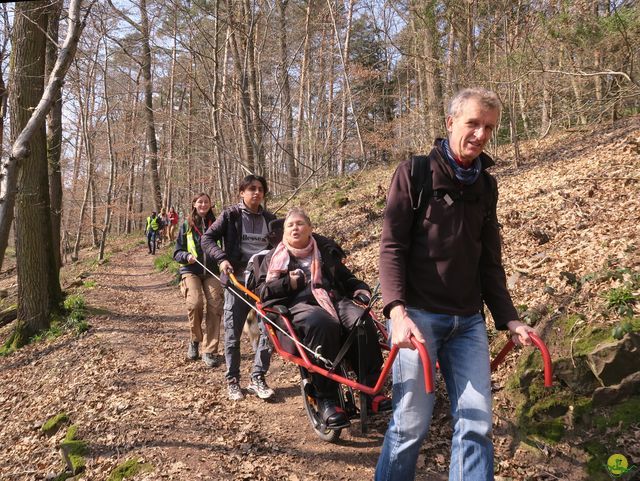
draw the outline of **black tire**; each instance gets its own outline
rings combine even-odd
[[[342,432],[342,428],[336,429],[332,429],[326,428],[319,417],[313,396],[309,392],[309,388],[306,384],[310,382],[302,375],[301,382],[301,391],[304,407],[312,428],[316,435],[325,442],[333,443],[337,442]]]

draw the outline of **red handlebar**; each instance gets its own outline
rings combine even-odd
[[[530,331],[529,336],[534,345],[540,350],[543,359],[544,369],[544,383],[545,387],[552,387],[552,364],[549,352],[542,339],[536,334]],[[515,345],[510,338],[507,343],[491,363],[491,371],[494,371],[497,367],[504,359],[508,353],[512,350]]]

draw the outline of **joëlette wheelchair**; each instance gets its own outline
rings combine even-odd
[[[301,342],[288,316],[288,310],[285,306],[262,307],[259,297],[230,274],[236,295],[244,294],[244,300],[251,305],[264,325],[271,341],[275,349],[281,357],[299,366],[301,377],[301,392],[306,413],[316,435],[321,439],[328,442],[337,442],[343,429],[350,426],[350,421],[342,425],[326,425],[319,414],[310,373],[315,373],[328,378],[338,383],[338,396],[339,406],[344,410],[349,420],[360,418],[361,433],[366,435],[367,429],[368,410],[364,394],[374,398],[373,411],[376,412],[375,397],[380,394],[399,350],[398,346],[390,346],[388,333],[383,323],[379,321],[371,311],[372,306],[380,297],[376,288],[370,299],[355,299],[365,310],[345,340],[336,358],[332,360],[325,359],[320,352],[314,351]],[[388,352],[387,356],[376,384],[372,387],[365,385],[362,380],[357,378],[344,358],[352,342],[362,342],[365,335],[363,323],[373,321],[379,334],[379,343],[382,350]],[[426,392],[433,393],[433,383],[430,366],[432,362],[424,345],[413,338],[412,342],[418,353],[423,367],[424,384]],[[531,333],[532,342],[540,351],[543,357],[545,386],[550,387],[552,383],[552,366],[549,352],[544,343],[537,335]],[[510,340],[492,362],[491,366],[492,372],[499,365],[514,346]],[[365,369],[359,368],[358,372],[363,373]]]

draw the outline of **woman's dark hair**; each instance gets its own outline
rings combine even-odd
[[[264,177],[252,174],[245,177],[239,184],[239,192],[246,190],[252,182],[257,181],[261,183],[263,188],[264,194],[266,195],[268,191],[267,181]]]
[[[192,228],[194,227],[194,220],[200,217],[194,205],[195,203],[200,197],[204,196],[208,198],[211,206],[212,204],[210,196],[206,193],[202,192],[193,197],[191,201],[191,210],[188,219],[189,227]],[[215,220],[215,216],[213,211],[213,207],[211,207],[205,218],[205,221],[211,221],[206,224],[207,226]]]

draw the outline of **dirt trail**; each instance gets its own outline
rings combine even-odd
[[[29,346],[0,361],[0,421],[1,425],[0,470],[2,480],[42,479],[63,469],[56,447],[63,433],[48,440],[37,429],[48,417],[64,411],[79,428],[79,436],[88,442],[90,448],[84,480],[104,480],[115,466],[134,456],[153,465],[154,470],[135,479],[216,480],[226,479],[345,480],[372,479],[387,420],[386,416],[373,422],[366,437],[359,436],[359,424],[355,423],[350,432],[344,431],[339,445],[324,443],[313,435],[302,407],[297,370],[274,355],[267,381],[276,389],[275,401],[267,403],[249,395],[242,402],[227,401],[223,367],[208,369],[201,361],[190,362],[185,359],[188,331],[179,288],[169,285],[169,275],[155,272],[144,247],[137,247],[133,252],[117,254],[91,277],[98,285],[85,293],[89,305],[99,312],[88,319],[92,328],[80,338],[66,336],[51,342]],[[248,341],[243,339],[242,375],[245,386],[253,356]],[[426,473],[421,479],[442,479]]]

